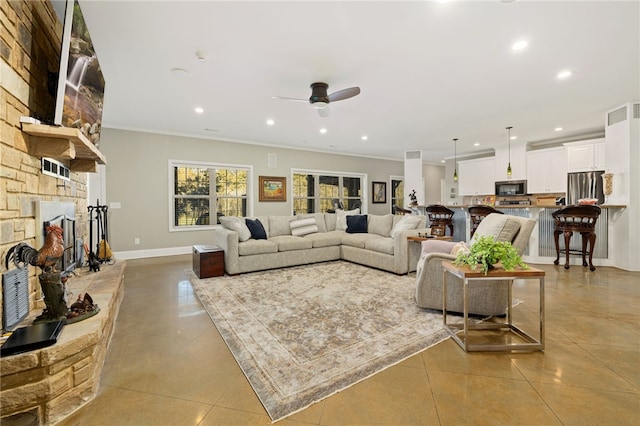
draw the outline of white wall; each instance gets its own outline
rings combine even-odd
[[[423,164],[423,175],[425,186],[425,205],[436,204],[440,204],[442,199],[441,188],[441,183],[445,176],[445,167],[437,165]]]

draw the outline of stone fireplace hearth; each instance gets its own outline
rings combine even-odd
[[[126,261],[118,261],[103,267],[99,273],[91,272],[86,268],[75,270],[78,275],[70,278],[67,285],[74,298],[88,292],[101,311],[96,315],[83,321],[65,326],[56,344],[45,348],[0,358],[0,423],[21,424],[55,424],[78,408],[90,401],[96,394],[107,350],[124,293],[124,273]],[[30,315],[20,326],[30,324],[33,319]]]

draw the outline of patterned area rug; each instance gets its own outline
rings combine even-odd
[[[205,279],[198,279],[191,270],[186,272],[197,294],[271,418],[275,421],[292,414],[324,398],[342,390],[445,339],[447,335],[443,329],[441,315],[419,309],[414,303],[415,277],[401,276],[342,261],[337,261],[290,268]]]

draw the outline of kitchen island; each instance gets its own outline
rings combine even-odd
[[[506,214],[535,219],[537,223],[531,236],[528,246],[523,255],[523,259],[528,263],[552,264],[556,257],[555,243],[553,238],[554,224],[552,213],[565,206],[561,205],[553,206],[512,205],[508,206],[491,206]],[[596,224],[596,242],[593,257],[595,266],[614,266],[610,256],[612,245],[616,243],[612,238],[613,234],[611,230],[615,217],[627,206],[605,204],[601,206],[601,214]],[[446,207],[454,211],[453,223],[454,227],[453,241],[469,241],[471,225],[468,210],[469,205],[447,205]],[[581,235],[574,235],[571,240],[570,250],[581,250]],[[571,265],[582,265],[581,257],[575,255],[571,260]]]

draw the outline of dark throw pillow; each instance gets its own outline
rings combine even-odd
[[[367,221],[367,215],[350,215],[346,217],[347,226],[346,233],[367,233],[368,226]]]
[[[258,240],[258,239],[262,239],[266,240],[267,238],[266,232],[262,224],[259,219],[252,220],[250,219],[245,219],[247,227],[249,228],[251,234],[251,238]]]

